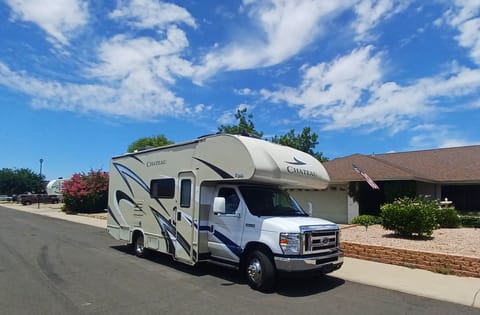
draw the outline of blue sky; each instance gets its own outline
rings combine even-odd
[[[268,138],[308,126],[319,135],[319,144],[316,149],[331,159],[357,153],[370,154],[480,144],[480,0],[425,1],[397,0],[371,0],[325,1],[321,0],[165,1],[3,0],[0,4],[0,93],[1,114],[0,135],[0,168],[29,168],[38,172],[40,158],[44,159],[43,172],[49,180],[95,169],[108,170],[111,157],[125,152],[129,144],[141,137],[162,134],[178,143],[215,132],[220,124],[235,124],[234,115],[237,109],[246,107],[254,116],[255,127]]]

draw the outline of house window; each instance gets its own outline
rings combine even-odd
[[[191,204],[191,191],[192,181],[189,179],[182,179],[181,184],[180,207],[185,208],[189,208]]]
[[[151,181],[150,186],[150,197],[153,198],[157,198],[172,199],[174,198],[175,190],[175,180],[172,178],[167,178],[163,179],[156,179]]]

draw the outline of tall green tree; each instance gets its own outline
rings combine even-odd
[[[130,144],[128,148],[128,152],[133,152],[136,150],[140,150],[149,147],[159,147],[175,143],[166,138],[163,134],[159,134],[159,135],[148,137],[144,137],[137,140],[131,144]]]
[[[45,190],[45,175],[40,176],[40,175],[27,168],[15,169],[4,168],[0,170],[0,194],[12,195],[15,194],[22,194],[27,192],[40,193]]]
[[[275,136],[272,138],[272,142],[280,144],[291,147],[310,154],[322,162],[328,161],[328,158],[324,156],[322,152],[314,151],[315,148],[318,143],[318,135],[314,132],[312,133],[310,127],[304,127],[302,132],[300,134],[296,134],[294,129],[291,129],[287,134],[280,136]]]
[[[238,120],[238,125],[221,125],[218,129],[219,133],[242,134],[249,134],[261,137],[263,136],[263,132],[257,131],[252,120],[253,118],[253,114],[247,114],[247,108],[238,109],[234,117]]]

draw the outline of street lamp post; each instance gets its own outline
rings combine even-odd
[[[44,161],[42,158],[39,160],[40,164],[40,171],[39,173],[40,177],[40,181],[42,182],[42,165]],[[40,197],[37,192],[37,199],[38,203],[37,207],[39,210],[40,206]]]

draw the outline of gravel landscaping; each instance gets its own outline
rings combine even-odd
[[[406,239],[396,236],[393,231],[384,230],[381,225],[371,225],[367,230],[362,226],[346,227],[342,229],[341,240],[347,242],[398,248],[429,252],[458,255],[463,256],[480,258],[480,229],[470,228],[446,229],[438,229],[433,232],[432,236],[419,239],[415,238]]]

